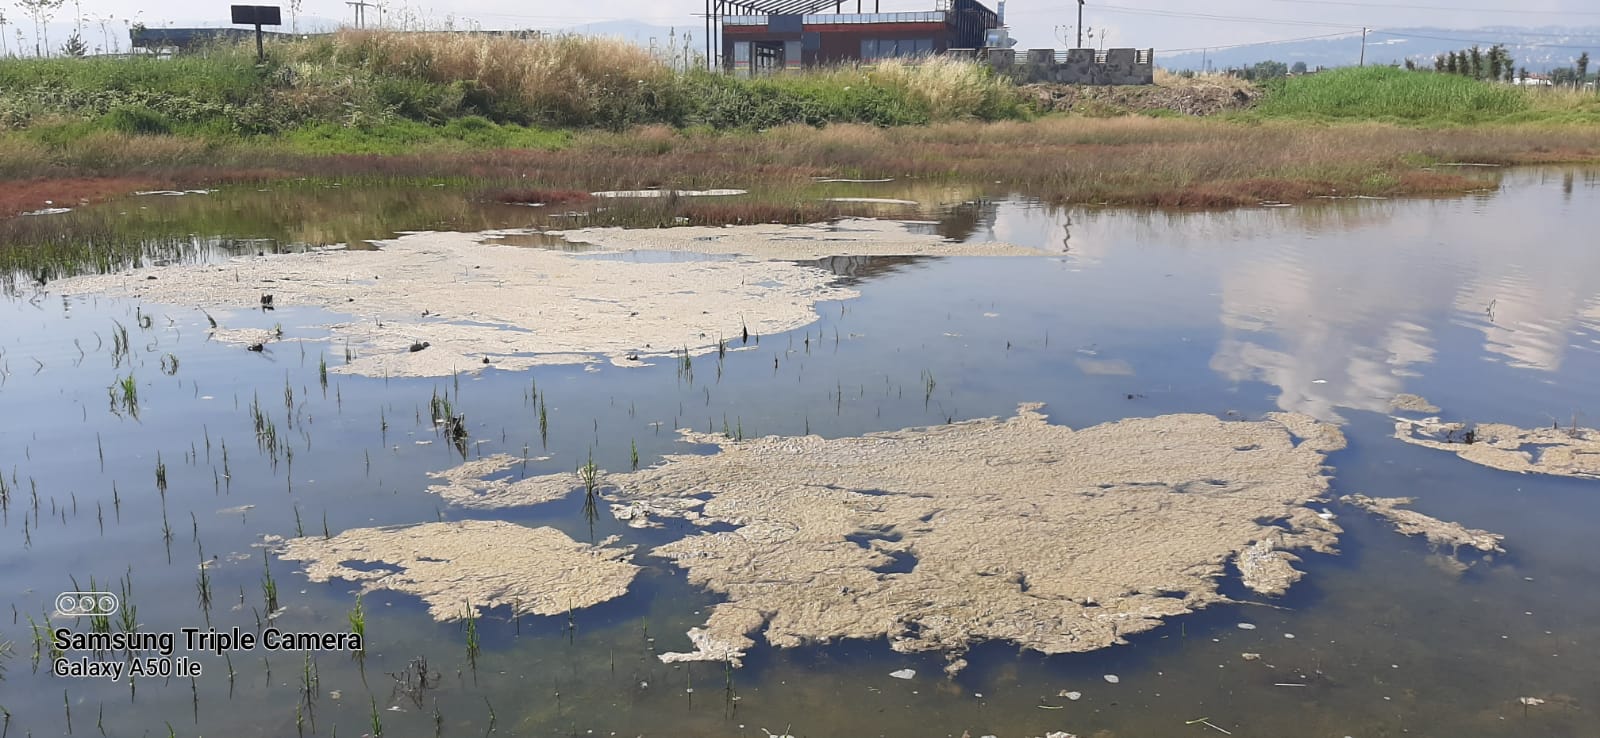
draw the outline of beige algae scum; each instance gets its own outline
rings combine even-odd
[[[1275,414],[1261,421],[1231,421],[1195,414],[1129,419],[1078,430],[1048,424],[1038,405],[1023,405],[1015,417],[983,419],[848,438],[770,437],[742,441],[680,430],[686,441],[718,446],[710,455],[672,455],[650,469],[603,476],[602,486],[633,525],[652,515],[733,529],[697,533],[652,550],[687,571],[689,581],[722,595],[703,626],[689,631],[694,652],[664,654],[663,659],[738,662],[758,634],[775,647],[884,637],[899,651],[943,650],[954,672],[966,663],[959,656],[974,642],[1000,639],[1049,654],[1102,648],[1208,604],[1228,601],[1217,589],[1229,563],[1238,564],[1250,589],[1276,595],[1299,578],[1292,549],[1331,552],[1340,528],[1305,506],[1326,493],[1325,453],[1344,446],[1338,428],[1301,415]],[[506,506],[547,499],[550,488],[576,485],[564,474],[528,480],[526,501],[498,486],[491,500]]]
[[[305,573],[312,582],[328,582],[332,577],[361,583],[364,591],[385,589],[417,595],[426,603],[435,620],[459,619],[486,609],[507,605],[517,614],[552,615],[597,604],[625,594],[639,568],[629,562],[631,549],[580,543],[551,527],[532,528],[501,521],[466,521],[350,530],[329,538],[310,536],[277,541],[281,559],[304,562]],[[353,567],[352,562],[376,566]]]
[[[1406,443],[1456,453],[1461,459],[1492,468],[1522,473],[1536,473],[1600,480],[1600,430],[1579,427],[1526,429],[1502,423],[1484,423],[1471,426],[1461,422],[1444,422],[1435,416],[1420,420],[1396,418],[1395,437]]]
[[[633,230],[601,229],[566,233],[606,252],[646,250],[704,254],[710,258],[659,262],[582,255],[496,243],[521,231],[411,233],[376,243],[377,250],[330,249],[262,257],[237,257],[218,264],[147,267],[116,275],[92,275],[59,280],[54,287],[66,294],[103,294],[202,309],[256,309],[269,294],[275,307],[317,307],[332,314],[322,325],[334,345],[352,347],[354,359],[328,368],[333,372],[373,377],[445,376],[492,366],[514,370],[545,364],[612,362],[620,366],[640,366],[649,358],[684,351],[697,355],[717,350],[720,342],[793,330],[817,321],[817,303],[858,298],[856,291],[835,286],[833,273],[793,262],[838,254],[1037,255],[1043,252],[1001,244],[964,244],[911,230],[911,223],[857,220],[806,226],[777,225]],[[279,335],[224,326],[212,328],[214,339],[243,344],[268,344]]]

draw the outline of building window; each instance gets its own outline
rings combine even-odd
[[[934,50],[933,39],[862,39],[861,44],[861,60],[867,62],[891,58],[906,58],[931,55]]]

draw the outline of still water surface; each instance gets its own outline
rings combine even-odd
[[[188,307],[60,296],[27,280],[0,305],[0,467],[7,485],[0,576],[13,615],[0,621],[0,698],[7,735],[364,735],[630,735],[848,735],[1149,736],[1217,734],[1199,718],[1238,736],[1590,736],[1600,734],[1600,546],[1600,483],[1505,473],[1394,440],[1386,401],[1400,391],[1424,395],[1449,419],[1534,425],[1600,422],[1600,176],[1580,169],[1508,172],[1497,191],[1451,200],[1345,201],[1211,213],[1046,208],[1021,197],[1000,197],[936,213],[947,236],[1028,244],[1048,253],[1038,258],[828,259],[818,264],[859,287],[861,298],[818,306],[818,323],[729,354],[718,378],[705,360],[687,384],[666,361],[647,368],[565,367],[404,381],[319,375],[319,362],[342,363],[343,347],[289,340],[259,354],[206,341],[206,316]],[[628,596],[568,616],[514,619],[494,610],[476,624],[482,650],[470,659],[462,623],[433,623],[415,597],[382,592],[365,597],[367,653],[200,655],[201,677],[110,682],[51,677],[48,642],[35,667],[32,622],[45,623],[57,592],[128,581],[141,630],[259,628],[268,571],[277,588],[284,631],[346,631],[354,597],[350,583],[315,584],[259,548],[263,536],[482,516],[557,527],[584,541],[616,534],[645,550],[684,531],[639,531],[583,516],[581,496],[492,514],[451,508],[426,492],[427,474],[460,462],[427,419],[430,395],[447,389],[470,421],[473,455],[502,452],[551,457],[516,468],[515,475],[569,471],[592,454],[602,468],[627,469],[633,443],[643,464],[683,450],[670,429],[737,423],[747,433],[840,436],[1013,412],[1018,402],[1043,401],[1054,422],[1075,426],[1178,411],[1256,416],[1281,408],[1344,423],[1351,447],[1331,455],[1334,493],[1416,497],[1420,512],[1505,534],[1508,552],[1455,573],[1435,551],[1348,506],[1328,505],[1346,529],[1339,556],[1306,555],[1307,577],[1285,597],[1264,602],[1231,583],[1223,591],[1255,604],[1210,608],[1098,653],[1048,657],[993,643],[974,649],[968,670],[946,680],[940,655],[896,655],[883,642],[849,642],[782,651],[759,648],[731,675],[718,664],[662,665],[655,653],[690,649],[684,633],[713,601],[665,561],[638,556],[645,570]],[[63,218],[136,219],[155,259],[180,240],[189,259],[383,237],[401,229],[526,226],[526,210],[461,201],[442,214],[428,209],[432,188],[305,192],[278,188],[124,200]],[[287,338],[316,339],[317,312],[291,308],[218,317],[232,327],[282,327]],[[249,407],[266,407],[295,452],[275,463],[258,450]],[[139,416],[111,412],[108,387],[131,373],[138,387]],[[549,406],[548,447],[529,399],[535,384]],[[428,688],[405,690],[399,676],[425,658]],[[112,357],[118,322],[129,331],[129,357]],[[924,371],[939,380],[930,403],[921,396]],[[211,606],[200,604],[202,560]]]

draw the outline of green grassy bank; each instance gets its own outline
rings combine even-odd
[[[96,131],[141,135],[175,134],[217,141],[272,136],[303,152],[394,152],[425,144],[455,141],[474,148],[555,147],[566,140],[549,130],[579,128],[625,129],[637,125],[756,129],[789,123],[855,122],[891,126],[964,118],[991,120],[1020,117],[1026,113],[1011,85],[975,65],[942,58],[918,65],[891,63],[869,68],[845,68],[746,80],[700,72],[678,73],[636,46],[618,41],[577,37],[525,40],[483,35],[347,31],[329,36],[270,44],[267,63],[257,64],[252,47],[227,44],[170,59],[0,59],[0,131],[23,132],[52,145]]]
[[[1345,121],[1352,120],[1396,122],[1415,125],[1507,124],[1528,123],[1600,125],[1600,96],[1591,91],[1518,87],[1475,80],[1457,75],[1378,66],[1374,67],[1337,69],[1315,74],[1268,82],[1262,101],[1250,114],[1263,118]]]

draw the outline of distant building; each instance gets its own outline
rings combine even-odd
[[[189,28],[157,28],[135,27],[129,30],[131,47],[136,50],[158,53],[190,52],[221,43],[232,43],[253,42],[255,33],[254,29],[223,27]],[[271,31],[263,31],[263,35],[269,39],[290,35]]]
[[[715,39],[708,39],[708,54],[716,67],[741,75],[766,74],[786,69],[934,55],[960,49],[975,52],[984,45],[987,32],[1001,26],[1000,16],[976,0],[935,0],[934,10],[914,12],[863,12],[861,0],[856,0],[854,13],[844,12],[846,3],[841,0],[742,0],[732,3],[708,0],[707,13]]]

